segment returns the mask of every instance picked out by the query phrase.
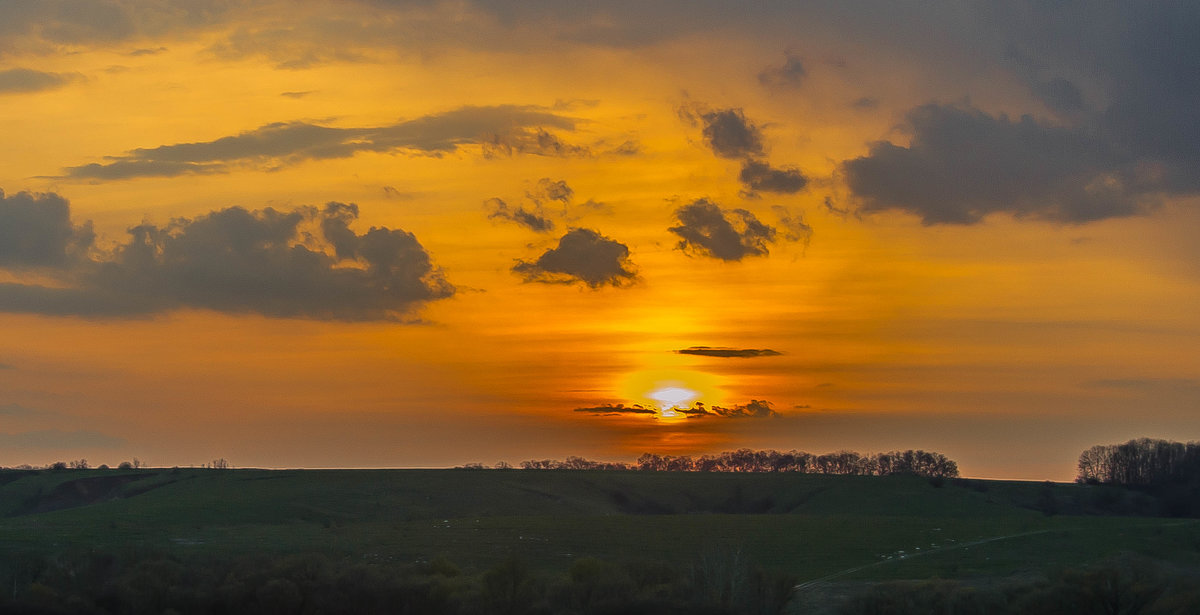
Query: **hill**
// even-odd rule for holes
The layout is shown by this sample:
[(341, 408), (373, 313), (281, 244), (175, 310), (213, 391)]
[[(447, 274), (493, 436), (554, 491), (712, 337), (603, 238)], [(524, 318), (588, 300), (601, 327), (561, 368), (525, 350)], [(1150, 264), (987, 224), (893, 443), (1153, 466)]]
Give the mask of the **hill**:
[(283, 470), (138, 469), (0, 473), (0, 549), (44, 554), (74, 546), (115, 550), (136, 548), (190, 557), (233, 557), (247, 554), (312, 552), (412, 563), (441, 557), (467, 568), (485, 568), (514, 555), (538, 568), (557, 569), (585, 555), (615, 561), (645, 560), (683, 566), (705, 551), (734, 548), (761, 565), (811, 580), (839, 573), (858, 578), (946, 578), (1000, 574), (1087, 562), (1125, 550), (1189, 564), (1199, 563), (1200, 528), (1193, 522), (1142, 516), (1117, 516), (1112, 512), (1153, 512), (1153, 502), (1119, 488), (1086, 485), (963, 480), (941, 482), (909, 476), (869, 477), (779, 473), (775, 474), (485, 470)]

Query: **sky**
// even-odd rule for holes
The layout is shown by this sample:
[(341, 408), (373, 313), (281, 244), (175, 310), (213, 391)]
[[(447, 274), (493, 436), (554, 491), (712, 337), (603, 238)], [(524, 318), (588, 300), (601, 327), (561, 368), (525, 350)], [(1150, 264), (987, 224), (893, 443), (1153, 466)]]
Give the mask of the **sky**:
[(944, 453), (974, 477), (1070, 480), (1084, 448), (1141, 437), (1200, 440), (1200, 36), (1200, 4), (1034, 2), (648, 2), (41, 0), (0, 6), (0, 331), (0, 466), (82, 459), (112, 465), (134, 457), (155, 466), (198, 465), (223, 457), (236, 467), (433, 467), (576, 456), (629, 461), (644, 453), (698, 455), (742, 448), (809, 451), (925, 449)]

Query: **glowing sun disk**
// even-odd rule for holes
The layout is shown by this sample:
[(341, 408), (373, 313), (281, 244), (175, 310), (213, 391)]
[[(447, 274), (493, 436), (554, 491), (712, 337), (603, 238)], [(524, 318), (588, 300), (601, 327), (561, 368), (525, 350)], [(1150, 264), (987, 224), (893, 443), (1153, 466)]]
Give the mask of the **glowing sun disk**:
[(689, 402), (700, 395), (692, 390), (676, 386), (669, 386), (654, 390), (647, 396), (663, 404), (664, 410), (667, 410)]

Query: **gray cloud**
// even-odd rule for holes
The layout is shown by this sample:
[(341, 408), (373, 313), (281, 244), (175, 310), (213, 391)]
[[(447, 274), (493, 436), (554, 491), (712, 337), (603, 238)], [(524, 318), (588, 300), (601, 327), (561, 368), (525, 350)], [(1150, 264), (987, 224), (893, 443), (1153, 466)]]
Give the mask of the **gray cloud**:
[(125, 445), (126, 441), (122, 438), (88, 430), (66, 431), (52, 429), (15, 433), (0, 433), (0, 446), (7, 448), (29, 448), (59, 450), (67, 450), (85, 448), (117, 448)]
[(753, 123), (746, 119), (740, 107), (703, 112), (698, 115), (703, 125), (702, 132), (705, 141), (718, 156), (736, 159), (764, 156), (764, 150), (761, 132)]
[(979, 222), (987, 214), (999, 212), (1063, 222), (1075, 223), (1140, 213), (1146, 208), (1150, 180), (1139, 167), (1130, 165), (1107, 145), (1086, 131), (1044, 124), (1026, 115), (1015, 121), (1004, 116), (995, 117), (973, 108), (931, 104), (914, 109), (907, 118), (913, 137), (907, 147), (885, 142), (872, 144), (869, 155), (843, 162), (848, 187), (861, 200), (860, 211), (902, 210), (920, 216), (925, 224), (951, 223), (968, 224)]
[(9, 403), (7, 404), (0, 405), (0, 416), (7, 416), (20, 417), (41, 414), (36, 410), (26, 407), (16, 403)]
[(729, 261), (738, 261), (748, 256), (764, 256), (768, 254), (767, 244), (774, 242), (776, 237), (776, 229), (761, 222), (749, 211), (742, 209), (725, 210), (706, 199), (700, 199), (680, 208), (675, 212), (679, 225), (668, 229), (682, 239), (676, 247), (684, 251)]
[(27, 38), (43, 42), (51, 49), (61, 45), (79, 45), (102, 44), (159, 36), (186, 29), (200, 29), (228, 18), (229, 11), (238, 4), (220, 0), (197, 0), (180, 3), (169, 3), (158, 0), (40, 0), (36, 2), (0, 2), (0, 51), (14, 44), (16, 39)]
[(675, 351), (680, 354), (724, 358), (750, 358), (772, 356), (778, 356), (783, 354), (777, 351), (769, 349), (739, 349), (723, 347), (695, 346)]
[(518, 129), (503, 133), (493, 133), (481, 143), (486, 157), (510, 156), (517, 154), (537, 155), (551, 157), (586, 157), (592, 155), (589, 147), (567, 143), (557, 136), (541, 128), (534, 129)]
[(606, 404), (601, 406), (577, 408), (573, 410), (577, 412), (589, 413), (608, 416), (614, 416), (624, 414), (641, 414), (652, 415), (657, 413), (654, 409), (635, 404), (627, 407), (623, 404)]
[(68, 201), (55, 194), (38, 194), (23, 192), (8, 196), (0, 189), (0, 267), (63, 267), (84, 257), (94, 241), (94, 235), (90, 223), (77, 227), (71, 221)]
[(526, 192), (526, 196), (531, 200), (539, 205), (551, 201), (555, 201), (565, 205), (569, 204), (575, 193), (564, 180), (552, 180), (548, 178), (540, 178), (536, 185)]
[(77, 74), (67, 74), (51, 73), (22, 68), (14, 68), (6, 70), (0, 70), (0, 94), (35, 92), (56, 89), (83, 77)]
[(411, 233), (376, 226), (360, 234), (349, 227), (359, 216), (354, 204), (328, 203), (324, 208), (302, 207), (286, 213), (269, 208), (253, 212), (235, 206), (192, 219), (176, 219), (161, 227), (147, 222), (129, 229), (130, 238), (106, 260), (79, 261), (63, 272), (61, 284), (53, 287), (10, 283), (0, 284), (0, 311), (95, 317), (145, 315), (180, 308), (199, 308), (232, 313), (258, 313), (266, 316), (328, 320), (395, 320), (425, 302), (450, 296), (455, 292)]
[(491, 198), (483, 203), (488, 212), (488, 219), (508, 220), (537, 232), (549, 232), (555, 228), (553, 221), (535, 212), (528, 211), (522, 206), (512, 207), (500, 198)]
[(800, 58), (788, 51), (783, 65), (770, 67), (759, 73), (758, 80), (765, 87), (774, 88), (799, 86), (808, 74)]
[(780, 227), (783, 231), (783, 237), (790, 241), (800, 242), (807, 246), (812, 238), (813, 232), (812, 227), (805, 222), (802, 213), (792, 214), (787, 207), (776, 205), (771, 208), (777, 215)]
[(474, 144), (493, 147), (502, 142), (507, 143), (508, 152), (533, 153), (544, 155), (571, 155), (571, 148), (546, 131), (544, 126), (573, 131), (576, 120), (547, 111), (541, 107), (504, 105), (489, 107), (467, 107), (384, 126), (361, 128), (335, 128), (303, 122), (282, 122), (265, 125), (253, 130), (207, 142), (184, 143), (136, 149), (122, 155), (106, 157), (108, 161), (67, 168), (65, 177), (78, 179), (109, 180), (143, 177), (227, 172), (239, 166), (273, 166), (294, 164), (302, 161), (351, 157), (360, 152), (386, 152), (405, 151), (434, 155), (451, 152), (462, 146)]
[(860, 97), (850, 103), (850, 107), (854, 109), (864, 111), (877, 109), (879, 105), (879, 99), (872, 97)]
[(581, 282), (592, 288), (599, 288), (606, 285), (620, 287), (632, 284), (638, 279), (629, 259), (629, 251), (627, 246), (587, 228), (575, 228), (570, 230), (561, 238), (557, 247), (547, 250), (535, 261), (519, 261), (512, 270), (530, 282), (561, 283)]
[(734, 419), (755, 418), (772, 418), (779, 415), (772, 408), (773, 404), (767, 401), (759, 400), (751, 400), (750, 402), (729, 407), (713, 406), (706, 407), (703, 403), (697, 402), (692, 407), (683, 409), (676, 409), (676, 411), (686, 415), (690, 418), (701, 418), (710, 417)]
[(773, 168), (767, 162), (759, 160), (747, 160), (743, 164), (739, 177), (740, 181), (747, 186), (750, 192), (764, 192), (786, 194), (792, 194), (800, 191), (807, 185), (808, 180), (798, 168)]

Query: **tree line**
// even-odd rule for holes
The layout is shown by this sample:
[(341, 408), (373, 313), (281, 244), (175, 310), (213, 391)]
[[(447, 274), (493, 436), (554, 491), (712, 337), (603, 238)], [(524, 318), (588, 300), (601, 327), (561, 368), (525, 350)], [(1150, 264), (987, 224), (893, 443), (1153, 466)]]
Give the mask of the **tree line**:
[(1159, 439), (1139, 438), (1120, 444), (1096, 445), (1082, 452), (1078, 462), (1078, 482), (1136, 486), (1154, 486), (1189, 483), (1200, 480), (1200, 443), (1194, 442), (1183, 443)]
[[(896, 474), (909, 474), (933, 478), (954, 478), (959, 476), (956, 462), (939, 453), (920, 450), (895, 451), (865, 455), (851, 451), (841, 451), (818, 455), (800, 451), (787, 451), (740, 449), (717, 454), (694, 457), (686, 455), (675, 456), (645, 453), (632, 463), (592, 461), (572, 455), (563, 460), (528, 460), (520, 463), (520, 468), (534, 470), (611, 470), (701, 472), (786, 472), (882, 476)], [(468, 468), (483, 468), (481, 464), (471, 464)]]

